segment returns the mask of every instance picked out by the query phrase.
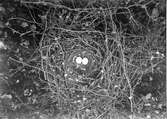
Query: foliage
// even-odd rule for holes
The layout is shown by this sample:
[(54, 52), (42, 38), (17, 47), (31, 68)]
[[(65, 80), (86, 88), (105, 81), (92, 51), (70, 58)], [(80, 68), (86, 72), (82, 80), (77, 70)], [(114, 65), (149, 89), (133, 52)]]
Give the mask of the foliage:
[[(95, 118), (99, 119), (106, 118), (132, 118), (137, 113), (153, 110), (158, 108), (159, 113), (166, 110), (166, 106), (161, 99), (165, 98), (164, 94), (166, 70), (164, 66), (166, 66), (165, 31), (165, 7), (161, 1), (155, 0), (148, 1), (138, 0), (121, 0), (117, 1), (111, 0), (40, 0), (16, 0), (12, 2), (9, 0), (2, 2), (3, 7), (8, 6), (7, 10), (0, 11), (4, 14), (2, 20), (5, 24), (1, 35), (4, 37), (3, 41), (8, 48), (2, 50), (4, 55), (8, 58), (8, 68), (0, 78), (2, 83), (1, 100), (0, 104), (4, 115), (8, 115), (8, 119), (17, 118), (38, 118), (42, 119), (47, 118), (65, 118), (88, 119)], [(96, 59), (96, 62), (92, 72), (87, 72), (87, 75), (79, 77), (75, 72), (70, 75), (80, 81), (73, 81), (66, 78), (67, 72), (66, 64), (70, 64), (69, 59), (78, 50), (82, 51), (86, 50), (92, 53), (92, 58)], [(152, 104), (148, 107), (146, 104)], [(160, 108), (158, 104), (162, 104)], [(5, 32), (7, 35), (5, 38)], [(129, 112), (132, 116), (128, 114)]]

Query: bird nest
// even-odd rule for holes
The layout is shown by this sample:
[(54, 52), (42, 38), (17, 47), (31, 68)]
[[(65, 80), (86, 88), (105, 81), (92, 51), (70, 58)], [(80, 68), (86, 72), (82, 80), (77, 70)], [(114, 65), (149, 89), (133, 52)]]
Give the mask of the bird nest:
[[(40, 79), (47, 84), (44, 88), (47, 93), (47, 97), (43, 96), (40, 101), (45, 97), (49, 104), (47, 105), (54, 105), (61, 115), (68, 114), (78, 118), (91, 118), (114, 117), (117, 112), (121, 113), (126, 110), (132, 113), (139, 110), (140, 102), (140, 98), (134, 94), (136, 87), (140, 84), (143, 75), (151, 71), (153, 66), (161, 62), (163, 58), (161, 53), (163, 49), (160, 45), (155, 48), (159, 50), (158, 54), (153, 50), (156, 40), (149, 35), (151, 29), (150, 27), (155, 19), (147, 11), (146, 6), (150, 2), (138, 1), (138, 3), (124, 2), (116, 2), (108, 0), (96, 0), (92, 2), (87, 0), (82, 3), (78, 0), (71, 2), (65, 0), (59, 1), (49, 0), (51, 1), (41, 1), (21, 0), (21, 4), (27, 6), (31, 9), (36, 9), (33, 11), (40, 11), (40, 15), (36, 16), (41, 23), (36, 23), (42, 30), (39, 43), (36, 47), (37, 52), (34, 53), (36, 57), (35, 62), (31, 61), (26, 63), (12, 59), (12, 60), (25, 66), (30, 67), (38, 71)], [(89, 59), (87, 63), (83, 63), (77, 64), (76, 59), (77, 57)], [(47, 113), (56, 113), (54, 109)], [(34, 29), (39, 29), (34, 27), (30, 29), (35, 33)]]
[[(48, 15), (46, 19), (46, 31), (43, 36), (40, 47), (42, 65), (41, 66), (44, 71), (45, 79), (48, 83), (50, 90), (54, 94), (54, 98), (62, 112), (68, 112), (75, 115), (79, 113), (80, 116), (87, 111), (89, 112), (87, 116), (89, 117), (91, 115), (95, 117), (106, 114), (111, 111), (119, 109), (129, 108), (132, 112), (134, 108), (133, 103), (134, 96), (133, 93), (135, 87), (140, 80), (142, 75), (142, 70), (140, 64), (134, 64), (131, 62), (138, 63), (133, 59), (129, 60), (125, 53), (130, 46), (127, 46), (125, 43), (127, 39), (115, 29), (116, 25), (110, 15), (114, 14), (114, 9), (99, 9), (101, 8), (93, 9), (70, 9), (59, 6), (56, 6), (48, 11)], [(76, 64), (75, 58), (79, 56), (82, 57), (87, 57), (89, 61), (88, 65), (82, 66)], [(148, 55), (146, 52), (146, 56)]]

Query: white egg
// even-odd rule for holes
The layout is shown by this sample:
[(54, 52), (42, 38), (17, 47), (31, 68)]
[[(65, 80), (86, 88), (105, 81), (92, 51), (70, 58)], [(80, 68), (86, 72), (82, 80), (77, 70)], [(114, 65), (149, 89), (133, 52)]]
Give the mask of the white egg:
[(89, 64), (88, 63), (88, 58), (84, 57), (82, 60), (82, 64), (85, 65)]
[(82, 62), (82, 58), (81, 57), (77, 57), (76, 59), (76, 63), (79, 64), (83, 63)]

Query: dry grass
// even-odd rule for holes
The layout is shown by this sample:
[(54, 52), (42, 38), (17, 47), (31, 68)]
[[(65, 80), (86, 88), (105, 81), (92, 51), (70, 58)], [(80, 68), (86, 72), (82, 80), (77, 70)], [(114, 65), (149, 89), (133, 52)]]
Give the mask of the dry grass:
[[(155, 67), (156, 67), (165, 60), (163, 41), (164, 40), (160, 33), (163, 29), (161, 27), (155, 32), (152, 26), (159, 20), (157, 13), (156, 8), (147, 9), (151, 5), (157, 4), (154, 0), (147, 2), (141, 2), (131, 3), (127, 1), (98, 0), (86, 1), (72, 0), (74, 1), (62, 0), (51, 0), (49, 1), (45, 0), (41, 1), (21, 0), (21, 4), (31, 9), (41, 9), (40, 20), (40, 24), (33, 16), (34, 20), (26, 22), (29, 23), (41, 25), (42, 30), (39, 34), (41, 35), (39, 43), (35, 49), (34, 55), (27, 61), (18, 59), (11, 57), (10, 61), (19, 64), (15, 74), (19, 71), (19, 67), (27, 69), (31, 72), (35, 72), (31, 78), (33, 82), (38, 81), (44, 83), (44, 93), (34, 95), (27, 102), (38, 107), (28, 106), (31, 111), (35, 107), (36, 111), (31, 115), (37, 115), (42, 119), (55, 117), (59, 119), (119, 119), (140, 119), (140, 117), (141, 116), (135, 116), (137, 112), (142, 112), (144, 99), (135, 92), (136, 87), (141, 83), (143, 75), (154, 71)], [(81, 77), (79, 82), (70, 80), (66, 78), (66, 65), (70, 63), (68, 60), (74, 52), (85, 50), (92, 52), (92, 58), (96, 59), (96, 69), (85, 77)], [(36, 34), (39, 29), (32, 27), (29, 32)], [(157, 38), (161, 39), (163, 44), (154, 44), (157, 42)], [(28, 32), (20, 33), (19, 31), (20, 37), (24, 36)], [(17, 20), (21, 18), (16, 17), (9, 20)], [(21, 99), (20, 99), (23, 104), (25, 102)], [(43, 11), (42, 7), (46, 8)], [(11, 26), (10, 29), (14, 30)], [(75, 73), (74, 77), (77, 77)], [(143, 119), (146, 117), (141, 117)]]

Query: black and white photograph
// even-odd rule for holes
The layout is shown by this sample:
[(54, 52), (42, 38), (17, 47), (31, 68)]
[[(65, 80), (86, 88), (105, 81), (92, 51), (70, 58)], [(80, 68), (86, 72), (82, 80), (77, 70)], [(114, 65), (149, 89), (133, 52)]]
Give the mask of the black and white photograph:
[(166, 53), (167, 46), (166, 33), (166, 7), (167, 5), (166, 0), (0, 0), (0, 119), (167, 119), (167, 109), (166, 111), (167, 102)]

